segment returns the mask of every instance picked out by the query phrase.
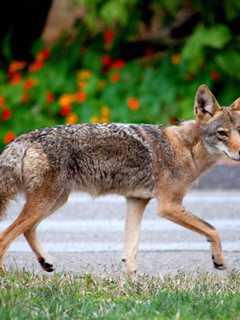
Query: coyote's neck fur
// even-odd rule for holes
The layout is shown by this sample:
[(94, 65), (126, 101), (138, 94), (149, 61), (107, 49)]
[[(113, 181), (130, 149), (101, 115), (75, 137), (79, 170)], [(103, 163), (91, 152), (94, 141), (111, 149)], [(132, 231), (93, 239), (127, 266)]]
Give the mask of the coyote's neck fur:
[[(204, 142), (203, 137), (201, 133), (201, 128), (199, 122), (191, 120), (190, 121), (186, 121), (182, 123), (182, 125), (175, 127), (169, 127), (169, 132), (175, 132), (182, 143), (186, 148), (190, 150), (192, 155), (192, 159), (195, 165), (196, 169), (195, 175), (198, 176), (213, 165), (222, 156), (219, 154), (214, 154), (210, 151), (208, 149)], [(179, 146), (181, 149), (180, 145)]]
[[(176, 193), (178, 189), (180, 194), (184, 194), (191, 185), (198, 177), (212, 166), (219, 159), (220, 155), (211, 153), (206, 146), (203, 139), (200, 124), (196, 121), (187, 121), (178, 126), (170, 126), (162, 129), (165, 135), (169, 145), (167, 147), (162, 143), (159, 152), (158, 148), (154, 147), (157, 152), (157, 160), (154, 166), (156, 168), (155, 183), (156, 181), (154, 193), (161, 194), (167, 192), (171, 192)], [(168, 158), (170, 148), (172, 150), (169, 159)]]

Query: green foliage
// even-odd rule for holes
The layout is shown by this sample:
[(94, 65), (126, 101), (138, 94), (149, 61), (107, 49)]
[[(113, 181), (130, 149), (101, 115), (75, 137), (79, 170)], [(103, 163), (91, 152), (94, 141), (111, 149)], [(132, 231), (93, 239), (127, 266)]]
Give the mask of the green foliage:
[[(73, 38), (66, 34), (49, 50), (44, 49), (40, 43), (35, 45), (35, 61), (30, 65), (10, 61), (8, 70), (0, 69), (0, 148), (15, 136), (31, 129), (65, 123), (92, 122), (166, 123), (193, 117), (192, 107), (196, 88), (203, 83), (208, 84), (219, 99), (220, 104), (228, 105), (239, 96), (240, 74), (240, 41), (231, 28), (233, 19), (238, 17), (235, 11), (240, 5), (236, 0), (225, 1), (221, 3), (225, 17), (219, 24), (218, 4), (211, 1), (207, 3), (198, 0), (188, 3), (188, 10), (199, 13), (201, 18), (190, 34), (175, 42), (169, 38), (170, 32), (163, 32), (167, 38), (155, 40), (145, 47), (150, 50), (150, 54), (142, 54), (135, 59), (123, 61), (121, 47), (131, 39), (137, 41), (139, 36), (138, 28), (144, 24), (142, 7), (143, 3), (138, 0), (114, 0), (100, 1), (74, 0), (75, 5), (85, 5), (86, 13), (82, 21), (77, 22)], [(186, 5), (182, 1), (153, 0), (148, 3), (154, 19), (158, 18), (160, 30), (167, 30), (174, 25), (176, 16), (181, 15)], [(150, 48), (158, 41), (172, 44), (158, 53)]]
[(234, 19), (234, 18), (238, 17), (240, 8), (240, 2), (238, 0), (234, 0), (228, 1), (229, 0), (224, 0), (223, 2), (225, 11), (226, 13), (227, 18), (230, 20)]
[(94, 0), (91, 1), (87, 0), (74, 0), (73, 3), (79, 5), (83, 5), (86, 10), (86, 14), (85, 21), (87, 25), (91, 30), (96, 32), (97, 28), (96, 21), (100, 19), (108, 26), (112, 26), (115, 24), (122, 26), (126, 26), (129, 20), (129, 13), (136, 8), (137, 0), (108, 0), (104, 1)]
[(188, 62), (190, 67), (189, 69), (194, 72), (198, 70), (200, 66), (206, 59), (204, 49), (209, 48), (218, 49), (222, 49), (231, 39), (231, 35), (229, 30), (226, 26), (222, 25), (216, 25), (210, 28), (202, 25), (199, 25), (188, 39), (185, 44), (182, 51), (183, 59), (186, 59)]
[(230, 49), (225, 51), (220, 53), (221, 54), (216, 55), (216, 62), (222, 70), (223, 72), (232, 77), (234, 77), (240, 79), (240, 64), (239, 53), (232, 49)]

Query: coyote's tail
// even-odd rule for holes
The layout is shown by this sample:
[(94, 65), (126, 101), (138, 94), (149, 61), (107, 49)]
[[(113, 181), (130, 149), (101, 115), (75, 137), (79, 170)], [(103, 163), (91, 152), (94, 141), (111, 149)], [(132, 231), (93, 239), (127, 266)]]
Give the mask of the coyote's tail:
[(6, 208), (10, 200), (14, 199), (19, 190), (21, 186), (22, 180), (22, 160), (23, 160), (26, 148), (22, 143), (12, 142), (0, 155), (0, 220), (4, 216)]

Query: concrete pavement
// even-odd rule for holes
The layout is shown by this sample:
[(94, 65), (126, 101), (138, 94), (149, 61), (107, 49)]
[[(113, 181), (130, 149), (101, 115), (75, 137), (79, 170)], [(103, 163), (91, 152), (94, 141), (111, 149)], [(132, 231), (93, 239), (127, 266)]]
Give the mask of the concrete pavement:
[[(113, 196), (101, 197), (94, 200), (87, 196), (74, 193), (71, 196), (67, 204), (56, 213), (42, 222), (38, 229), (40, 238), (44, 248), (54, 257), (56, 270), (60, 271), (110, 273), (119, 273), (121, 269), (121, 256), (125, 207), (124, 198)], [(139, 259), (139, 271), (154, 274), (164, 274), (168, 272), (185, 271), (213, 271), (209, 249), (209, 243), (201, 236), (172, 223), (156, 215), (156, 201), (151, 201), (146, 210), (142, 226)], [(229, 270), (236, 269), (240, 271), (240, 191), (225, 191), (196, 190), (189, 193), (184, 201), (186, 208), (216, 226), (220, 233)], [(19, 237), (11, 246), (6, 256), (6, 268), (19, 269), (25, 268), (29, 270), (41, 271), (35, 259), (23, 237)], [(24, 202), (19, 198), (15, 203), (14, 201), (8, 211), (7, 219), (0, 222), (0, 230), (4, 230), (14, 218)]]

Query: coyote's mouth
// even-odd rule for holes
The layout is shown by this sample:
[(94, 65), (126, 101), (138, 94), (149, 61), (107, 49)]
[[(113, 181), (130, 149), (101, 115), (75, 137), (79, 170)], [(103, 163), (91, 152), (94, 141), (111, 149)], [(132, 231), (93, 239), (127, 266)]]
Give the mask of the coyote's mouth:
[(238, 158), (232, 157), (226, 152), (224, 151), (222, 152), (230, 159), (236, 161), (240, 161), (240, 154)]

